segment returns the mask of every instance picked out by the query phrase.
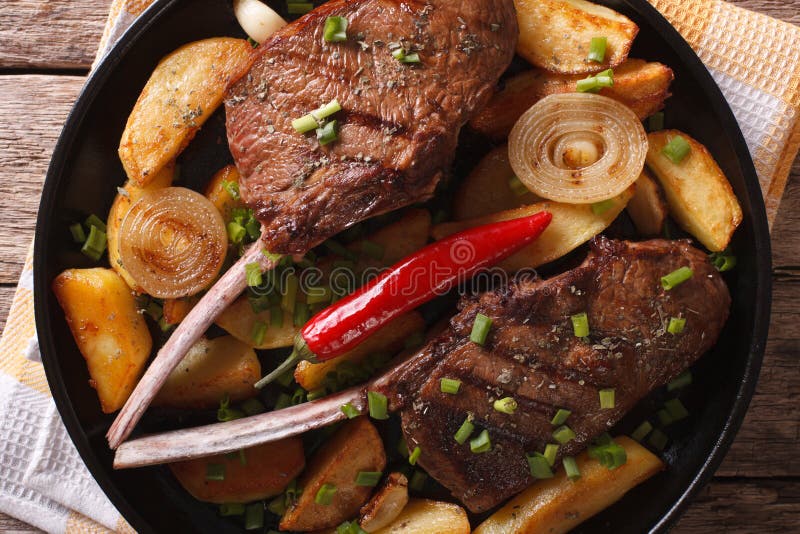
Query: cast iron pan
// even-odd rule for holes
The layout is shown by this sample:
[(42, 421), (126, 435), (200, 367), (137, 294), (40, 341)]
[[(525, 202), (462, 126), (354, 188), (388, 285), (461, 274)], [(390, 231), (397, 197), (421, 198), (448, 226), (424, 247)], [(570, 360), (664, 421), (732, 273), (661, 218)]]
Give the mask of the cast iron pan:
[[(123, 515), (139, 532), (240, 532), (237, 523), (218, 516), (215, 507), (196, 502), (181, 489), (164, 467), (115, 471), (104, 435), (113, 417), (101, 413), (95, 391), (88, 386), (88, 372), (49, 285), (63, 268), (93, 266), (72, 243), (67, 226), (91, 213), (105, 214), (125, 176), (117, 155), (118, 141), (136, 98), (160, 58), (184, 43), (213, 36), (244, 36), (233, 15), (230, 0), (160, 0), (140, 17), (90, 77), (63, 129), (46, 178), (37, 225), (35, 251), (35, 305), (37, 329), (44, 365), (53, 396), (73, 441), (94, 477)], [(727, 103), (704, 66), (680, 36), (645, 0), (612, 0), (605, 3), (635, 20), (641, 28), (631, 56), (660, 61), (674, 69), (676, 77), (667, 109), (667, 126), (685, 130), (708, 146), (732, 184), (744, 210), (744, 219), (732, 244), (739, 264), (726, 278), (734, 298), (731, 316), (717, 346), (694, 367), (694, 383), (684, 398), (693, 415), (669, 430), (673, 439), (664, 453), (669, 469), (632, 491), (621, 501), (581, 526), (579, 531), (611, 531), (619, 533), (666, 530), (715, 471), (737, 432), (755, 387), (767, 333), (770, 303), (770, 245), (763, 201), (748, 149)], [(224, 117), (220, 111), (207, 124), (181, 159), (181, 183), (197, 186), (230, 160), (224, 136)], [(617, 428), (618, 433), (627, 431), (652, 412), (660, 399), (658, 392), (644, 401)], [(144, 421), (138, 432), (154, 428)]]

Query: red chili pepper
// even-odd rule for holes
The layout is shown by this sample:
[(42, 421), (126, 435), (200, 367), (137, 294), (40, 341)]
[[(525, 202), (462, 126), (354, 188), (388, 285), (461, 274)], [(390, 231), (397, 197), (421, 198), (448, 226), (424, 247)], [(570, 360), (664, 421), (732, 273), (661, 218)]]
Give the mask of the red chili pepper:
[(305, 326), (297, 337), (293, 354), (274, 371), (259, 381), (255, 387), (261, 387), (279, 376), (287, 369), (303, 359), (315, 362), (327, 360), (347, 352), (394, 318), (435, 298), (446, 293), (458, 284), (468, 279), (479, 270), (499, 262), (538, 238), (551, 222), (552, 214), (543, 211), (533, 215), (471, 228), (426, 246), (393, 266), (377, 278), (341, 300), (317, 313)]

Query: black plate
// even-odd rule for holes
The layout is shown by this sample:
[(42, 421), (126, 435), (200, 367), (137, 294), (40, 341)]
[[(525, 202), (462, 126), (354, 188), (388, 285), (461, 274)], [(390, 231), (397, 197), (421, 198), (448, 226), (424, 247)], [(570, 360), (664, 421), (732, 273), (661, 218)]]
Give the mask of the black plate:
[[(213, 507), (198, 503), (182, 491), (162, 467), (114, 472), (104, 435), (112, 418), (101, 414), (96, 394), (87, 384), (87, 370), (49, 285), (63, 268), (91, 266), (71, 242), (67, 226), (90, 213), (105, 214), (125, 176), (117, 156), (117, 147), (126, 119), (140, 91), (159, 59), (184, 43), (213, 36), (242, 36), (228, 0), (158, 0), (130, 29), (91, 76), (68, 119), (55, 150), (44, 187), (37, 226), (35, 252), (35, 302), (37, 330), (46, 373), (56, 403), (70, 435), (94, 477), (130, 523), (140, 532), (237, 531), (235, 523), (218, 517)], [(728, 105), (704, 66), (677, 32), (644, 0), (604, 2), (635, 20), (641, 29), (631, 56), (661, 61), (674, 69), (676, 78), (667, 110), (667, 125), (687, 131), (707, 145), (731, 182), (744, 210), (744, 220), (732, 243), (738, 258), (737, 268), (727, 279), (734, 296), (732, 313), (719, 344), (695, 368), (695, 382), (685, 400), (693, 415), (671, 432), (676, 436), (664, 454), (670, 467), (585, 524), (579, 530), (624, 532), (663, 531), (676, 520), (695, 492), (713, 475), (739, 428), (756, 383), (766, 339), (770, 304), (770, 245), (762, 196), (748, 149)], [(181, 180), (190, 184), (206, 179), (229, 158), (222, 134), (222, 116), (219, 112), (190, 146), (191, 157), (183, 157)], [(643, 402), (619, 427), (622, 432), (651, 412), (658, 399), (657, 395)]]

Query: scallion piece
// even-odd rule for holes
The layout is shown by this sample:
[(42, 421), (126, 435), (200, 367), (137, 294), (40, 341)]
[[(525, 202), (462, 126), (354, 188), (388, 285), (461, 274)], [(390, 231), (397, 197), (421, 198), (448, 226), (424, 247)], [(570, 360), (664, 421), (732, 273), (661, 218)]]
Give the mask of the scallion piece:
[(588, 452), (590, 457), (597, 459), (602, 465), (608, 469), (612, 470), (626, 463), (627, 459), (627, 454), (624, 448), (614, 442), (609, 437), (608, 441), (601, 442), (589, 447)]
[(227, 232), (229, 240), (234, 244), (241, 244), (246, 234), (246, 229), (240, 224), (235, 221), (232, 221), (227, 224)]
[(83, 228), (82, 224), (76, 223), (69, 227), (70, 232), (75, 243), (82, 244), (86, 241), (87, 237)]
[(478, 436), (470, 440), (470, 448), (471, 452), (476, 454), (481, 453), (487, 452), (491, 450), (491, 442), (488, 430), (484, 429), (478, 435)]
[(566, 444), (576, 437), (575, 432), (566, 425), (563, 425), (553, 431), (552, 436), (559, 444), (564, 445)]
[(90, 214), (92, 215), (88, 216), (84, 223), (84, 227), (91, 229), (93, 226), (105, 234), (107, 231), (106, 223), (94, 214)]
[(260, 236), (261, 232), (261, 225), (259, 221), (251, 217), (244, 226), (249, 239), (254, 241)]
[(315, 129), (319, 127), (319, 124), (316, 118), (312, 114), (308, 114), (292, 121), (292, 127), (299, 133), (303, 134)]
[(376, 260), (383, 260), (385, 253), (384, 247), (377, 243), (367, 240), (361, 241), (361, 251), (366, 255)]
[(672, 138), (662, 150), (662, 154), (675, 164), (680, 164), (691, 151), (691, 145), (681, 136), (679, 135)]
[(665, 116), (663, 112), (656, 112), (648, 118), (648, 130), (651, 132), (663, 130), (665, 125)]
[(470, 336), (471, 341), (479, 345), (484, 345), (485, 342), (492, 325), (492, 319), (480, 313), (478, 313), (475, 318)]
[(668, 333), (675, 335), (682, 333), (684, 329), (686, 322), (686, 318), (675, 317), (671, 317), (669, 321), (667, 329)]
[(260, 346), (263, 342), (266, 334), (267, 328), (267, 324), (262, 321), (256, 321), (253, 325), (251, 334), (251, 338), (255, 346)]
[(287, 10), (288, 14), (293, 15), (298, 15), (305, 14), (311, 11), (314, 7), (313, 3), (307, 2), (288, 2), (287, 5)]
[(543, 455), (546, 459), (550, 468), (554, 465), (557, 454), (560, 447), (558, 444), (553, 444), (551, 443), (546, 445)]
[(380, 480), (383, 474), (381, 471), (359, 471), (359, 473), (357, 474), (355, 482), (357, 486), (375, 487)]
[(311, 113), (319, 121), (325, 119), (334, 114), (338, 112), (342, 109), (337, 99), (334, 98), (329, 102)]
[(725, 272), (734, 268), (737, 264), (737, 260), (735, 256), (726, 251), (720, 252), (715, 252), (710, 255), (710, 260), (716, 269), (720, 272)]
[(457, 379), (445, 378), (440, 378), (440, 389), (443, 393), (452, 394), (457, 394), (459, 391), (461, 385), (461, 381)]
[(458, 444), (463, 445), (466, 441), (472, 434), (474, 430), (474, 425), (468, 416), (462, 424), (453, 437)]
[(671, 381), (667, 385), (667, 391), (669, 392), (680, 389), (689, 385), (692, 383), (692, 376), (691, 371), (688, 370), (683, 373)]
[(676, 287), (682, 283), (693, 277), (693, 271), (688, 267), (684, 266), (662, 277), (661, 280), (662, 287), (666, 290), (670, 290)]
[(302, 327), (307, 323), (310, 318), (310, 309), (308, 304), (304, 302), (296, 302), (295, 307), (293, 324), (297, 327)]
[(347, 18), (339, 16), (326, 17), (323, 33), (324, 42), (342, 42), (347, 40), (347, 36), (346, 32), (348, 24)]
[(240, 199), (240, 195), (239, 184), (235, 181), (223, 180), (221, 183), (222, 188), (227, 192), (232, 199), (237, 201)]
[(285, 277), (285, 281), (282, 293), (281, 306), (282, 309), (289, 313), (293, 313), (295, 309), (297, 292), (299, 284), (299, 281), (296, 275), (292, 271)]
[(415, 470), (411, 477), (409, 481), (408, 487), (413, 491), (418, 492), (422, 492), (428, 477), (425, 473), (419, 470)]
[(648, 442), (652, 447), (661, 452), (667, 445), (669, 439), (667, 435), (659, 429), (655, 429), (649, 437)]
[(507, 414), (512, 415), (517, 411), (518, 405), (517, 401), (511, 397), (506, 397), (494, 401), (493, 406), (494, 410), (503, 413)]
[(674, 421), (670, 413), (664, 408), (657, 410), (656, 415), (659, 420), (660, 425), (663, 427), (667, 426), (673, 423)]
[(520, 197), (530, 192), (530, 191), (522, 182), (517, 176), (512, 176), (509, 180), (508, 184), (510, 189), (514, 194), (516, 196)]
[(89, 234), (81, 250), (82, 253), (88, 257), (96, 261), (100, 259), (106, 249), (107, 243), (107, 237), (105, 232), (96, 226), (92, 225), (89, 230)]
[(253, 287), (260, 286), (263, 281), (261, 268), (258, 262), (253, 262), (245, 265), (245, 269), (247, 284), (248, 286)]
[(229, 516), (237, 516), (245, 514), (245, 508), (244, 504), (238, 503), (224, 503), (219, 505), (219, 515), (224, 517)]
[(279, 327), (283, 325), (283, 311), (280, 306), (276, 305), (270, 306), (270, 326), (275, 327)]
[(336, 534), (367, 534), (359, 525), (356, 521), (345, 521), (336, 528)]
[(551, 478), (554, 476), (547, 459), (541, 453), (535, 453), (531, 455), (526, 455), (531, 475), (537, 479), (544, 479)]
[(570, 317), (573, 327), (573, 332), (576, 337), (583, 338), (588, 336), (590, 332), (588, 318), (586, 311), (581, 313), (573, 315)]
[(396, 450), (402, 457), (406, 458), (409, 456), (409, 452), (408, 448), (407, 443), (404, 437), (401, 437), (397, 444)]
[(590, 42), (589, 54), (587, 60), (598, 63), (604, 63), (607, 44), (607, 37), (593, 37)]
[(280, 393), (275, 403), (274, 410), (279, 410), (288, 407), (292, 405), (291, 400), (291, 396), (285, 393)]
[(638, 442), (640, 442), (653, 430), (653, 426), (649, 421), (645, 420), (631, 433), (631, 438)]
[(377, 420), (383, 420), (388, 419), (388, 401), (386, 396), (378, 392), (370, 391), (368, 393), (368, 404), (370, 417)]
[(206, 480), (219, 481), (225, 481), (225, 464), (209, 463), (206, 467)]
[(612, 199), (607, 199), (602, 201), (591, 204), (591, 210), (594, 215), (601, 215), (606, 212), (615, 205), (615, 201)]
[(594, 93), (598, 92), (605, 87), (613, 87), (613, 71), (610, 69), (607, 70), (586, 78), (577, 81), (576, 86), (576, 90), (579, 92), (590, 92)]
[(312, 287), (314, 288), (309, 288), (306, 299), (307, 304), (311, 305), (313, 304), (330, 303), (333, 294), (330, 288), (326, 287)]
[(322, 387), (308, 391), (307, 396), (307, 400), (312, 401), (323, 397), (327, 394), (326, 388)]
[(246, 415), (250, 416), (266, 412), (266, 408), (262, 402), (256, 398), (251, 398), (242, 402), (240, 406), (242, 410)]
[(678, 421), (683, 419), (689, 416), (689, 412), (678, 398), (674, 398), (664, 402), (664, 406), (667, 411), (670, 415), (673, 421)]
[(291, 405), (298, 405), (304, 403), (306, 400), (306, 391), (302, 387), (298, 387), (293, 393), (291, 399)]
[(348, 419), (352, 419), (359, 416), (360, 412), (350, 403), (346, 403), (340, 407), (341, 411), (345, 414)]
[(325, 483), (320, 487), (315, 496), (315, 503), (321, 505), (330, 505), (337, 490), (336, 486), (329, 483)]
[(338, 124), (337, 120), (331, 120), (321, 127), (316, 129), (316, 133), (319, 144), (323, 146), (335, 141), (338, 140)]
[(600, 406), (601, 409), (613, 409), (615, 406), (615, 389), (610, 388), (599, 390), (599, 394)]
[(570, 410), (559, 408), (550, 423), (554, 426), (558, 426), (563, 425), (571, 414)]
[(418, 53), (409, 53), (403, 48), (397, 48), (391, 52), (392, 57), (393, 57), (400, 62), (409, 64), (414, 63), (420, 63), (420, 58)]
[(421, 455), (421, 448), (418, 446), (416, 446), (413, 451), (409, 454), (408, 461), (411, 466), (416, 465), (416, 464), (418, 460)]
[(580, 478), (581, 474), (576, 461), (574, 457), (568, 456), (562, 458), (562, 463), (564, 467), (566, 474), (569, 479), (574, 481)]
[(285, 512), (287, 508), (286, 503), (286, 495), (282, 494), (270, 501), (267, 505), (267, 509), (273, 514), (278, 516), (282, 516)]
[(244, 413), (241, 411), (230, 407), (230, 401), (227, 395), (221, 400), (219, 407), (217, 411), (217, 417), (218, 421), (223, 422), (231, 421), (237, 419), (244, 417)]

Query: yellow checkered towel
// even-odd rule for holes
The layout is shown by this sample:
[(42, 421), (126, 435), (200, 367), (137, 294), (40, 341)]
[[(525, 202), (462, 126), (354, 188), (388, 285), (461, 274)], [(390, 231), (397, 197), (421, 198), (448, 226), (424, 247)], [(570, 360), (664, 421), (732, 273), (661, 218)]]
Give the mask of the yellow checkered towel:
[[(4, 468), (0, 480), (0, 510), (50, 532), (132, 532), (130, 527), (106, 498), (81, 461), (55, 409), (39, 359), (33, 315), (31, 260), (28, 256), (0, 344), (0, 464)], [(800, 144), (800, 28), (739, 8), (720, 0), (649, 0), (674, 25), (699, 55), (722, 90), (739, 122), (753, 157), (766, 203), (770, 223), (774, 220), (789, 171)], [(99, 59), (153, 0), (114, 0), (98, 54)]]

